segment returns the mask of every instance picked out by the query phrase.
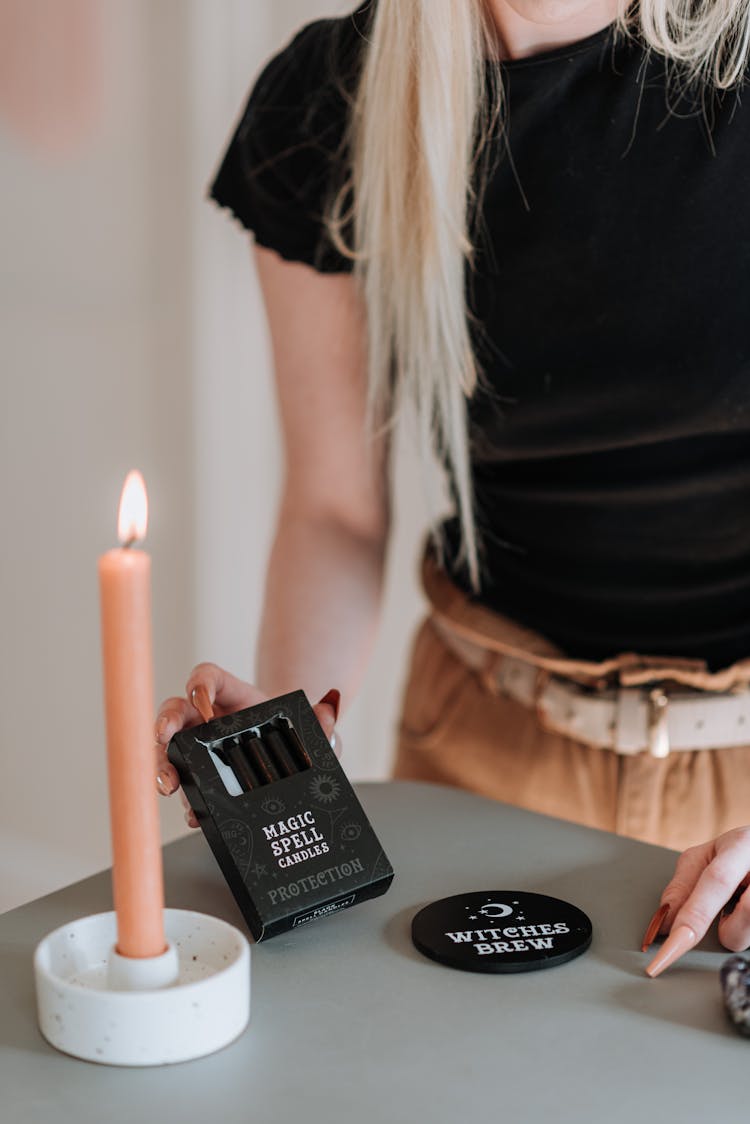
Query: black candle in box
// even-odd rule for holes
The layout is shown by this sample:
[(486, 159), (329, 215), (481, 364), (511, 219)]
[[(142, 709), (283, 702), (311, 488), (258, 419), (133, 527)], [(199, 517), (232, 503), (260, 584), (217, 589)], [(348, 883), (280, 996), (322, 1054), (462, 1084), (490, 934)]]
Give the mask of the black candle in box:
[(392, 868), (303, 691), (296, 691), (176, 734), (167, 751), (199, 823), (255, 939), (264, 939), (386, 892), (393, 878)]

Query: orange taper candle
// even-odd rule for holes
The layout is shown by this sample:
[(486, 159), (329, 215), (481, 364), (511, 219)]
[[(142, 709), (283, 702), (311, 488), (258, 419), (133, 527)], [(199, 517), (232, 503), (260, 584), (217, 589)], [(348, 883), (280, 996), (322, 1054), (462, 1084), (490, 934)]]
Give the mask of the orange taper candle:
[(150, 556), (132, 545), (145, 537), (147, 521), (147, 497), (141, 474), (129, 473), (121, 497), (118, 527), (121, 546), (99, 557), (99, 577), (111, 827), (113, 856), (113, 892), (117, 923), (117, 950), (121, 955), (139, 958), (162, 955), (166, 946), (163, 923), (163, 879), (159, 817), (153, 777), (153, 683), (151, 631)]

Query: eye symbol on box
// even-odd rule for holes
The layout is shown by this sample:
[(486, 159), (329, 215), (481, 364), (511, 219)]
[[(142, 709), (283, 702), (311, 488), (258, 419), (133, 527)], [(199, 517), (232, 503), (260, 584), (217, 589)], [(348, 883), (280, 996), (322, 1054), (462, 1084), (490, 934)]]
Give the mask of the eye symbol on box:
[(479, 913), (486, 917), (494, 919), (510, 916), (513, 912), (512, 907), (502, 903), (495, 903), (489, 902), (479, 910)]
[(270, 816), (280, 817), (285, 811), (285, 805), (283, 801), (273, 797), (270, 797), (262, 802), (261, 807), (264, 813)]

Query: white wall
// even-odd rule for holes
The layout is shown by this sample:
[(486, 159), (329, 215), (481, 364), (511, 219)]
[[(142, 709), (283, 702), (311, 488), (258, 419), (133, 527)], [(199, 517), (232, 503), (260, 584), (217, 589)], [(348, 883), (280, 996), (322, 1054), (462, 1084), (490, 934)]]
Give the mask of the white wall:
[[(161, 694), (178, 678), (193, 649), (191, 515), (187, 485), (192, 455), (190, 433), (191, 403), (186, 328), (188, 250), (185, 187), (188, 123), (184, 110), (186, 30), (175, 17), (180, 4), (106, 0), (103, 23), (103, 61), (98, 124), (81, 149), (66, 156), (45, 156), (0, 124), (3, 206), (0, 210), (0, 365), (3, 387), (1, 460), (3, 543), (0, 564), (2, 600), (0, 851), (0, 908), (4, 908), (109, 864), (109, 848), (100, 669), (96, 558), (116, 541), (116, 506), (124, 474), (135, 464), (144, 471), (150, 491), (152, 518), (148, 546), (153, 556), (156, 689)], [(183, 828), (177, 808), (165, 810), (165, 836)]]
[[(231, 221), (203, 199), (203, 191), (249, 86), (262, 62), (303, 21), (354, 6), (284, 0), (103, 0), (103, 80), (97, 129), (76, 155), (46, 159), (0, 125), (0, 166), (5, 196), (0, 218), (0, 336), (3, 548), (0, 557), (2, 603), (0, 849), (0, 910), (13, 906), (108, 865), (110, 861), (99, 652), (96, 556), (113, 544), (116, 504), (126, 469), (139, 465), (148, 482), (152, 515), (148, 543), (154, 569), (156, 699), (180, 689), (195, 660), (212, 659), (249, 675), (280, 476), (265, 324), (246, 238)], [(411, 624), (419, 611), (414, 558), (424, 518), (410, 450), (402, 448), (397, 495), (397, 519), (383, 628), (365, 689), (343, 721), (347, 769), (353, 778), (384, 776), (387, 769), (400, 678)], [(177, 800), (161, 802), (165, 840), (185, 830)]]

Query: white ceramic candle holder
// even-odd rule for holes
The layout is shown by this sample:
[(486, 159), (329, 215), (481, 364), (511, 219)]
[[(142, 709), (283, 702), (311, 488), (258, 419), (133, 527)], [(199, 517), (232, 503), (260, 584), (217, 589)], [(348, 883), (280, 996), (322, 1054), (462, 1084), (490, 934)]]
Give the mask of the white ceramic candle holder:
[(122, 957), (115, 951), (116, 917), (113, 911), (78, 919), (48, 934), (36, 948), (34, 960), (39, 1026), (44, 1037), (58, 1050), (89, 1061), (122, 1066), (149, 1066), (181, 1062), (209, 1054), (229, 1044), (244, 1031), (250, 1016), (250, 947), (240, 930), (214, 917), (191, 911), (164, 909), (164, 922), (168, 948), (162, 956), (139, 959)]

